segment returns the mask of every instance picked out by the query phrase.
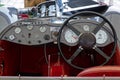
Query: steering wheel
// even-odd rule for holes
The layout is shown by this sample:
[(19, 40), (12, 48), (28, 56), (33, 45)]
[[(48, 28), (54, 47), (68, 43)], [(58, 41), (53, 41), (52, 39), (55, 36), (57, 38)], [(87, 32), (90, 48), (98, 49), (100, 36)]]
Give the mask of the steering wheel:
[[(67, 19), (63, 24), (60, 30), (59, 29), (58, 42), (58, 47), (61, 54), (63, 58), (68, 64), (77, 69), (86, 69), (80, 65), (75, 65), (75, 63), (72, 63), (73, 60), (80, 55), (82, 51), (87, 50), (91, 50), (89, 49), (96, 51), (94, 52), (98, 52), (96, 53), (100, 55), (106, 60), (104, 61), (99, 65), (104, 65), (111, 59), (115, 52), (116, 51), (117, 39), (116, 33), (112, 25), (105, 17), (98, 13), (89, 11), (82, 11), (84, 12), (80, 12), (76, 14), (75, 14)], [(111, 52), (109, 56), (101, 49), (97, 46), (96, 39), (96, 37), (95, 36), (100, 29), (104, 27), (103, 26), (107, 23), (108, 24), (111, 30), (112, 34), (108, 33), (111, 35), (112, 35), (113, 41), (113, 47)], [(64, 34), (62, 34), (65, 28), (68, 28), (74, 32), (78, 37), (77, 46), (78, 44), (77, 50), (74, 51), (76, 52), (73, 52), (72, 56), (71, 56), (68, 58), (63, 55), (66, 53), (63, 53), (61, 42), (61, 38), (63, 37), (60, 37)], [(85, 17), (83, 18), (87, 20), (88, 18), (91, 22), (90, 18), (93, 17), (97, 17), (102, 18), (99, 20), (103, 19), (102, 20), (94, 30), (88, 32), (84, 32), (84, 33), (80, 31), (71, 25), (70, 22), (74, 21), (75, 20), (80, 20), (82, 19), (77, 19), (78, 17), (79, 15), (79, 18), (83, 17)]]

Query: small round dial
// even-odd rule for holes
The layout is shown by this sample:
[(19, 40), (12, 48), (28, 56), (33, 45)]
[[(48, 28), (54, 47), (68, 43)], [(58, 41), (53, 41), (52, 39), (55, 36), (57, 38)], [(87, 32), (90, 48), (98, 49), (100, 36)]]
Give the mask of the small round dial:
[(65, 35), (64, 36), (65, 40), (69, 43), (76, 43), (78, 41), (78, 37), (73, 31), (68, 29), (68, 30), (65, 31)]
[(9, 38), (11, 41), (15, 39), (15, 36), (14, 35), (10, 35)]
[(17, 27), (18, 28), (15, 28), (14, 32), (15, 30), (15, 33), (19, 34), (21, 32), (21, 28)]
[(39, 28), (40, 32), (46, 32), (47, 28), (42, 26), (42, 27)]
[(90, 31), (90, 27), (88, 25), (84, 25), (83, 27), (84, 31)]
[(33, 28), (34, 27), (30, 25), (28, 26), (27, 27), (28, 30), (32, 30)]
[(95, 36), (96, 38), (96, 43), (99, 44), (103, 44), (107, 41), (108, 37), (107, 33), (103, 30), (99, 30)]

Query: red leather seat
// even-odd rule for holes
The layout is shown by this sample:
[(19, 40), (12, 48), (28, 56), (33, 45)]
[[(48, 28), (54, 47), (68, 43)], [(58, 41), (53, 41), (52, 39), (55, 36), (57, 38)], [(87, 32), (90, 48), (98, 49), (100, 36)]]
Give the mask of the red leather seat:
[(89, 68), (83, 71), (78, 74), (78, 77), (84, 76), (85, 77), (89, 77), (102, 76), (120, 76), (120, 66), (97, 66), (99, 67), (95, 67)]

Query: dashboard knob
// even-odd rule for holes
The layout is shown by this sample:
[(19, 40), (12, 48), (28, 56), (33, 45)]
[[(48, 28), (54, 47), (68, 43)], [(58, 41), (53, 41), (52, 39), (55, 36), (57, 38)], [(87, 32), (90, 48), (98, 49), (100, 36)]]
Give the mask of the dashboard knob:
[(44, 37), (45, 40), (50, 40), (50, 36), (46, 34)]
[(41, 43), (41, 40), (38, 40), (38, 43)]

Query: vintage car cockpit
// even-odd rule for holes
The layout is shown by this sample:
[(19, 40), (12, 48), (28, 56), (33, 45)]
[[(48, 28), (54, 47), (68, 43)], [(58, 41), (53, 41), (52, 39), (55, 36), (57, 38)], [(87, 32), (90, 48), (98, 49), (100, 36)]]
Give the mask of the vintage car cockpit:
[[(119, 63), (120, 57), (119, 46), (117, 42), (117, 40), (118, 40), (116, 31), (110, 21), (102, 15), (101, 14), (94, 11), (84, 11), (84, 10), (76, 13), (68, 17), (63, 17), (63, 13), (61, 18), (57, 15), (55, 1), (46, 2), (48, 3), (44, 3), (37, 6), (39, 18), (38, 17), (19, 20), (9, 25), (3, 29), (0, 33), (0, 75), (1, 75), (0, 79), (4, 79), (4, 75), (5, 76), (9, 77), (5, 79), (26, 80), (45, 80), (76, 80), (87, 80), (94, 80), (92, 79), (99, 80), (97, 79), (104, 80), (104, 76), (111, 77), (116, 76), (120, 76), (120, 61)], [(51, 10), (53, 11), (49, 11), (49, 7)], [(82, 78), (83, 76), (88, 78)], [(97, 77), (98, 78), (93, 78), (93, 77)], [(45, 4), (49, 3), (49, 5)], [(48, 11), (46, 11), (46, 7), (47, 9)], [(64, 10), (62, 10), (63, 12), (64, 14)], [(112, 80), (112, 78), (108, 79)], [(69, 3), (64, 3), (67, 4)]]

